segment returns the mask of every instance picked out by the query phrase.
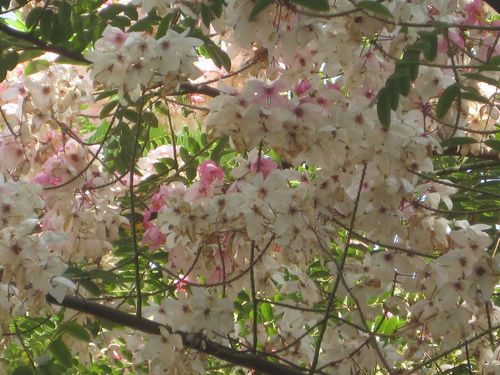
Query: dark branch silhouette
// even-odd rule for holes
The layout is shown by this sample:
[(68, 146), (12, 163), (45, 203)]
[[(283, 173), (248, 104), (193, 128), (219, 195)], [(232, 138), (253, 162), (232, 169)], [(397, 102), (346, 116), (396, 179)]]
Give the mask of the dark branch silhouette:
[(179, 331), (175, 332), (172, 328), (144, 318), (139, 318), (134, 315), (90, 301), (84, 299), (71, 296), (66, 296), (60, 304), (51, 296), (47, 294), (46, 298), (49, 303), (92, 315), (145, 333), (156, 335), (160, 335), (160, 327), (164, 327), (171, 333), (173, 332), (181, 336), (184, 346), (215, 357), (233, 364), (260, 371), (267, 374), (278, 375), (304, 375), (307, 370), (301, 371), (295, 368), (267, 360), (260, 354), (252, 354), (235, 350), (205, 338), (202, 334), (189, 334)]

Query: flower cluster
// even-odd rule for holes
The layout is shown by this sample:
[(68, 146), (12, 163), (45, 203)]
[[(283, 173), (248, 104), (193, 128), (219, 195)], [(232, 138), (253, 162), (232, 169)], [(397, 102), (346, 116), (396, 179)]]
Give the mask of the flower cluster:
[(95, 50), (88, 52), (85, 56), (93, 63), (90, 76), (96, 83), (101, 83), (110, 88), (117, 88), (121, 103), (127, 105), (127, 97), (134, 101), (141, 96), (142, 90), (161, 83), (173, 89), (178, 85), (179, 80), (184, 80), (188, 78), (197, 78), (201, 73), (194, 64), (197, 56), (195, 47), (202, 45), (201, 40), (187, 36), (188, 30), (179, 34), (169, 28), (165, 36), (155, 39), (149, 35), (135, 32), (127, 33), (115, 27), (109, 26), (104, 31), (101, 38), (95, 44)]

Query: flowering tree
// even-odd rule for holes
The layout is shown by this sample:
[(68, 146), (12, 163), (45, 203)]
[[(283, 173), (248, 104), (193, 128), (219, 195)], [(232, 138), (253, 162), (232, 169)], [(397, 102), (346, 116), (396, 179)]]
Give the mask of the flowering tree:
[(499, 246), (500, 108), (500, 18), (479, 0), (376, 0), (133, 0), (129, 2), (45, 0), (0, 1), (0, 10), (0, 256), (1, 373), (16, 374), (221, 374), (253, 372), (275, 374), (460, 374), (498, 374), (500, 370)]

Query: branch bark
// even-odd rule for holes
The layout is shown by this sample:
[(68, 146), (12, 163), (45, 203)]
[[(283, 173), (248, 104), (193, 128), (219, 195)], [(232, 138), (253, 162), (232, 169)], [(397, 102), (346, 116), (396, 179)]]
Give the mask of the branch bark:
[(17, 30), (10, 27), (1, 22), (0, 23), (0, 31), (8, 35), (30, 43), (42, 50), (48, 52), (52, 52), (70, 59), (83, 63), (90, 64), (90, 61), (85, 58), (80, 52), (71, 51), (61, 47), (55, 46), (40, 39), (34, 36), (33, 34)]
[[(215, 357), (235, 365), (257, 370), (267, 374), (276, 375), (304, 375), (306, 370), (302, 371), (292, 367), (267, 360), (263, 355), (249, 353), (238, 351), (207, 339), (202, 334), (189, 334), (178, 331), (174, 333), (181, 335), (184, 346)], [(46, 298), (49, 303), (92, 315), (145, 333), (156, 335), (160, 335), (160, 327), (165, 327), (169, 332), (173, 332), (173, 328), (164, 326), (158, 323), (144, 318), (140, 318), (122, 311), (80, 298), (70, 296), (66, 296), (60, 304), (51, 296), (47, 294)]]

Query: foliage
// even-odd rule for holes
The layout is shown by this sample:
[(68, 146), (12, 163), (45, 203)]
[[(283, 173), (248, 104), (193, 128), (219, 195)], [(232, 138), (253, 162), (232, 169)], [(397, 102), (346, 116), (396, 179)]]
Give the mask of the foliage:
[(0, 356), (1, 374), (240, 374), (248, 372), (278, 374), (399, 374), (438, 373), (496, 374), (500, 371), (499, 242), (500, 172), (499, 85), (500, 69), (499, 17), (479, 0), (374, 1), (370, 0), (262, 0), (0, 1), (0, 332), (4, 338)]

